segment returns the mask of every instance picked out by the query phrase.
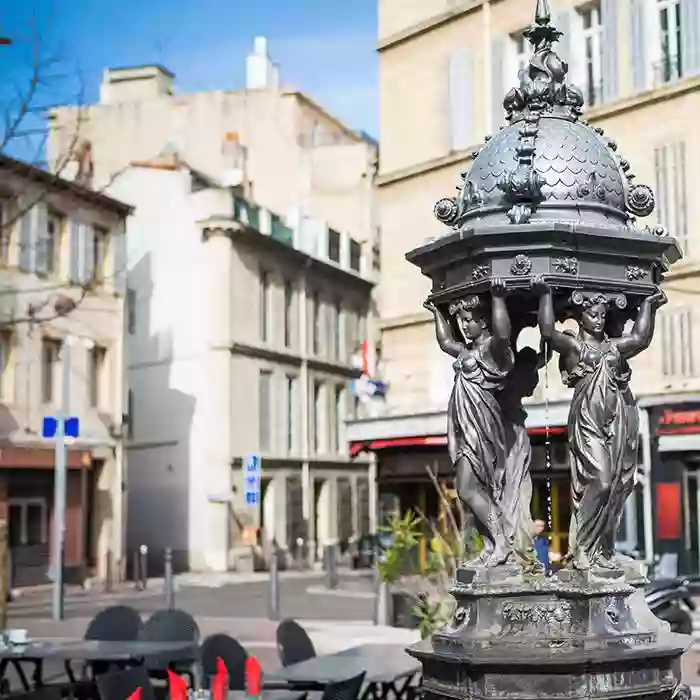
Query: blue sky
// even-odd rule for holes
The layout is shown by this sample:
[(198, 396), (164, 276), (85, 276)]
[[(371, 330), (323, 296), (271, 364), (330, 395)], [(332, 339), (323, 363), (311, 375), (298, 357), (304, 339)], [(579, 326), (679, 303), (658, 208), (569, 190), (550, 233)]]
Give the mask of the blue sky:
[(349, 125), (377, 137), (377, 118), (376, 0), (251, 0), (13, 0), (0, 1), (0, 35), (13, 37), (16, 46), (0, 48), (0, 100), (6, 103), (11, 78), (21, 85), (28, 71), (32, 12), (39, 20), (44, 50), (58, 55), (61, 78), (52, 82), (50, 100), (74, 101), (78, 91), (78, 70), (88, 103), (96, 101), (104, 67), (160, 62), (175, 73), (179, 92), (242, 88), (245, 60), (255, 35), (267, 35), (270, 54), (280, 67), (283, 82), (300, 88)]

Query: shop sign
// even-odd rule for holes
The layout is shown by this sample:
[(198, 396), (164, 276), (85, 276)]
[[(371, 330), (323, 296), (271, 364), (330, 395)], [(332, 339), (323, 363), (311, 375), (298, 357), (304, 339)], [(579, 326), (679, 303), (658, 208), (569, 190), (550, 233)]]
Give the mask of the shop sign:
[(658, 415), (656, 435), (669, 435), (700, 434), (700, 405), (681, 404), (677, 406), (662, 407)]

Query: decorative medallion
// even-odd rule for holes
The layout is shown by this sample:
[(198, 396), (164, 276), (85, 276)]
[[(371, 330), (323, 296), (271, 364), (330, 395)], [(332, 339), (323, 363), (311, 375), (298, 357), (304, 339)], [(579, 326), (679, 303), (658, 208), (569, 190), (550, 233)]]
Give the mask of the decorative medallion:
[(627, 206), (631, 213), (637, 216), (644, 217), (649, 215), (653, 212), (655, 205), (655, 201), (653, 191), (646, 185), (634, 185), (628, 190), (626, 200)]
[(472, 277), (475, 281), (483, 278), (489, 275), (490, 271), (490, 266), (487, 264), (483, 264), (475, 267), (472, 272)]
[(578, 260), (574, 257), (568, 257), (564, 258), (555, 258), (552, 262), (552, 270), (557, 273), (572, 275), (577, 275), (578, 271)]
[(468, 622), (470, 618), (470, 610), (464, 607), (460, 606), (455, 611), (452, 622), (452, 627), (458, 627)]
[(518, 276), (523, 276), (529, 274), (532, 268), (532, 262), (528, 256), (524, 254), (519, 254), (514, 258), (510, 269), (512, 274)]
[(458, 211), (457, 203), (454, 198), (442, 198), (434, 205), (434, 215), (442, 223), (449, 225), (456, 223)]
[(636, 281), (644, 278), (646, 274), (645, 270), (637, 266), (633, 265), (628, 265), (625, 272), (626, 278), (630, 281)]
[(504, 604), (502, 609), (504, 619), (512, 625), (535, 625), (558, 626), (571, 623), (571, 603), (564, 601), (554, 603), (537, 603), (533, 604), (508, 602)]

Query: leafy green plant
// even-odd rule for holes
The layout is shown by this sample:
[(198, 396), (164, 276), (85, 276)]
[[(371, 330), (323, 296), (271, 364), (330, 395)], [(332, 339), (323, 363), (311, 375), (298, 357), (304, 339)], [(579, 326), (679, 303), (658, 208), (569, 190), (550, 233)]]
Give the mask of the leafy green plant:
[[(409, 510), (404, 515), (394, 514), (382, 531), (391, 535), (392, 543), (384, 552), (377, 566), (381, 580), (394, 587), (399, 586), (414, 599), (413, 614), (417, 618), (421, 636), (425, 638), (444, 627), (453, 616), (455, 600), (448, 594), (460, 562), (473, 557), (481, 550), (482, 542), (474, 527), (467, 526), (469, 519), (456, 495), (444, 488), (431, 468), (425, 467), (437, 493), (444, 519), (436, 523), (422, 513)], [(417, 550), (423, 537), (429, 537), (428, 559), (423, 567), (418, 564)]]

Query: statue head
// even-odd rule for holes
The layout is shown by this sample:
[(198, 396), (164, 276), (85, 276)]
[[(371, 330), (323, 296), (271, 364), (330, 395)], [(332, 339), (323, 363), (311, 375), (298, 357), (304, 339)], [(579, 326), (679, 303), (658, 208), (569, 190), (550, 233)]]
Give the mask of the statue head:
[(456, 318), (457, 326), (465, 341), (468, 342), (476, 340), (482, 337), (487, 331), (487, 326), (484, 314), (483, 304), (480, 298), (476, 295), (472, 295), (449, 305), (449, 313)]
[(605, 332), (608, 310), (608, 299), (602, 294), (595, 294), (583, 298), (580, 303), (581, 311), (578, 322), (581, 329), (592, 336), (602, 338)]

